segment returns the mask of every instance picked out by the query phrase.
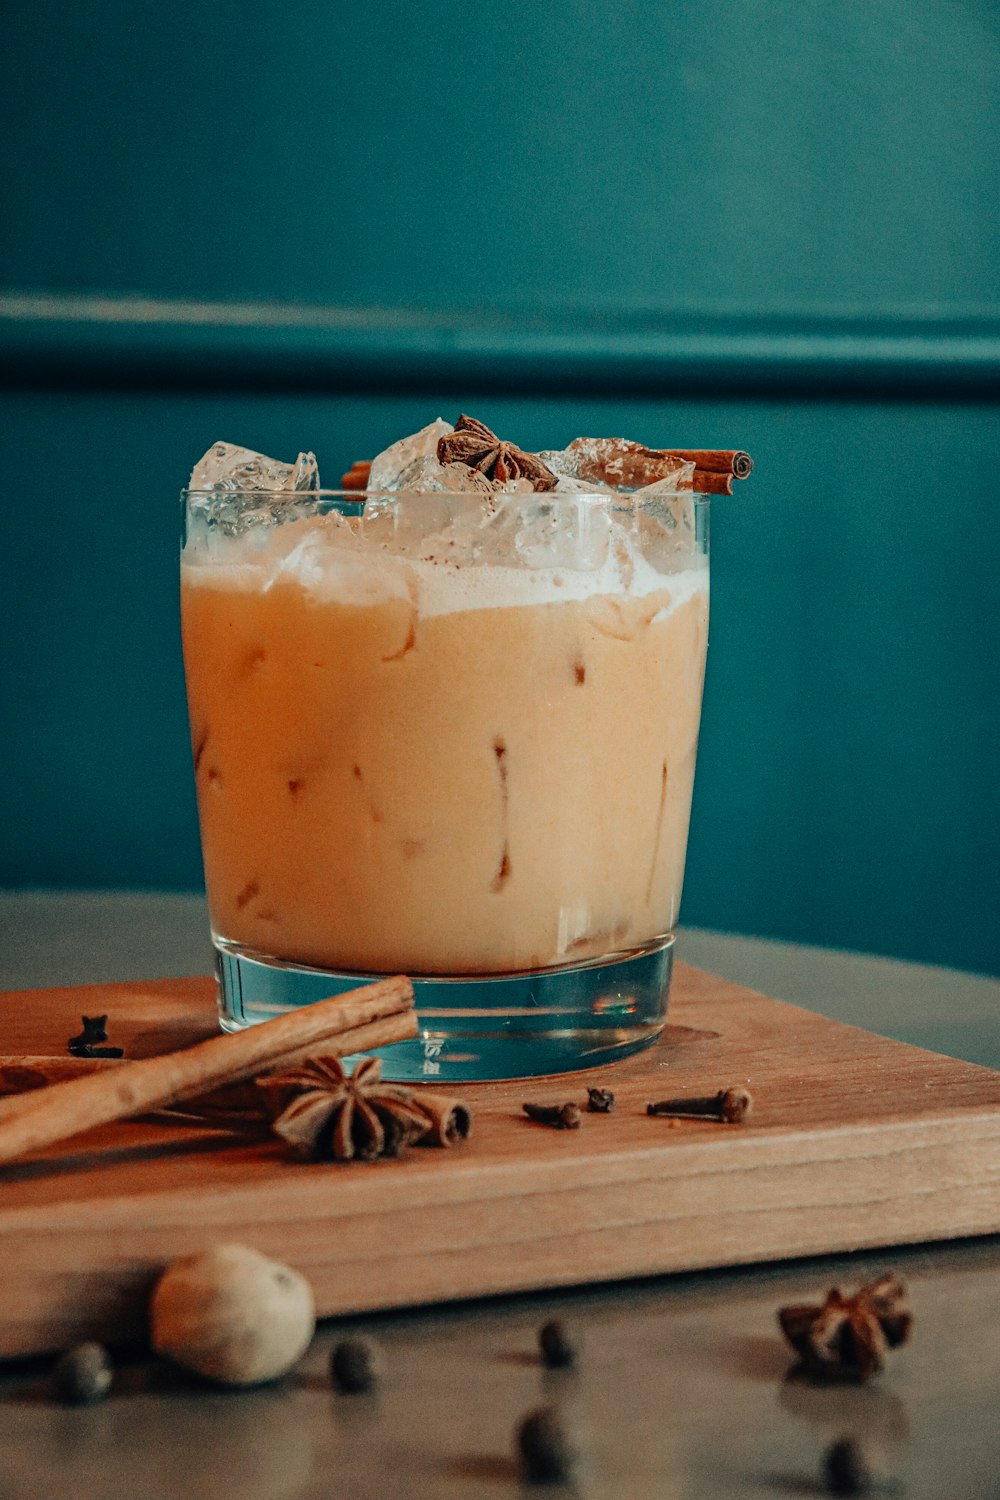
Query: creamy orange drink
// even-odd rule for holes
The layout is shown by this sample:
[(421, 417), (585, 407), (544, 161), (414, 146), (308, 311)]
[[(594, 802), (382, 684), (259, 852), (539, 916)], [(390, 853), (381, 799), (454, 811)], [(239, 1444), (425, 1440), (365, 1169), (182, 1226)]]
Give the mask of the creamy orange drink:
[(414, 438), (423, 478), (447, 470), (436, 490), (330, 497), (318, 491), (288, 489), (266, 503), (237, 490), (191, 492), (182, 569), (183, 636), (200, 823), (212, 926), (223, 967), (223, 1024), (241, 1024), (385, 972), (414, 976), (423, 1029), (406, 1075), (489, 1076), (583, 1065), (649, 1041), (663, 1023), (669, 954), (681, 893), (707, 641), (708, 573), (686, 466), (631, 496), (568, 474), (564, 489), (535, 490), (524, 473), (493, 477), (440, 464), (431, 445), (443, 423)]
[[(426, 579), (413, 567), (414, 597), (338, 599), (321, 585), (259, 567), (194, 566), (183, 571), (184, 638), (206, 875), (215, 928), (233, 941), (307, 965), (374, 972), (495, 973), (569, 962), (636, 946), (673, 927), (679, 902), (696, 747), (707, 624), (707, 579), (693, 572), (658, 581), (644, 593), (559, 600), (561, 585), (546, 577), (545, 602), (531, 603), (501, 569), (477, 569), (475, 604), (463, 576)], [(289, 529), (333, 530), (330, 518), (292, 523)]]

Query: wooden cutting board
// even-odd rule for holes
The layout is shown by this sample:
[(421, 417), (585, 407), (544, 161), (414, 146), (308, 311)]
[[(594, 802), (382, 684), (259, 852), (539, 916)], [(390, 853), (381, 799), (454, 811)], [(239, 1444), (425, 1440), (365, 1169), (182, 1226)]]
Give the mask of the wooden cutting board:
[[(147, 1292), (170, 1259), (224, 1241), (243, 1241), (300, 1269), (311, 1280), (322, 1315), (1000, 1231), (1000, 1074), (841, 1025), (680, 964), (676, 967), (669, 1026), (657, 1047), (617, 1065), (556, 1079), (463, 1086), (459, 1091), (474, 1110), (474, 1138), (453, 1150), (415, 1149), (403, 1160), (364, 1165), (304, 1164), (289, 1160), (278, 1143), (245, 1143), (204, 1128), (129, 1122), (104, 1128), (0, 1170), (0, 1356), (47, 1351), (88, 1335), (120, 1340), (142, 1335)], [(135, 1057), (167, 1051), (215, 1033), (214, 985), (208, 978), (1, 994), (5, 1053), (60, 1053), (85, 1014), (108, 1012), (111, 1037)], [(756, 1100), (752, 1121), (741, 1127), (646, 1117), (647, 1100), (746, 1084)], [(559, 1132), (526, 1121), (521, 1101), (584, 1101), (586, 1083), (614, 1088), (618, 1106), (611, 1116), (586, 1115), (579, 1131)]]

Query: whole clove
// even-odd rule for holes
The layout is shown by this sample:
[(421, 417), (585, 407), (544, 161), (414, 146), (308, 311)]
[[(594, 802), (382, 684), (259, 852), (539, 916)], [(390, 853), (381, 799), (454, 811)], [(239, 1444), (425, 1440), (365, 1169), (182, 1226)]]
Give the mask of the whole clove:
[(742, 1124), (750, 1115), (753, 1105), (752, 1095), (745, 1088), (732, 1087), (718, 1091), (715, 1095), (668, 1099), (647, 1104), (646, 1115), (679, 1118), (705, 1118), (728, 1124)]
[(332, 1383), (344, 1393), (359, 1394), (371, 1392), (380, 1383), (382, 1372), (381, 1351), (371, 1340), (359, 1335), (340, 1340), (331, 1351), (330, 1370)]
[(823, 1466), (823, 1475), (828, 1492), (838, 1496), (858, 1496), (866, 1494), (870, 1489), (871, 1476), (862, 1450), (857, 1442), (848, 1436), (834, 1442), (824, 1455)]
[(545, 1105), (525, 1102), (522, 1107), (528, 1118), (538, 1123), (547, 1125), (557, 1129), (578, 1129), (581, 1122), (581, 1111), (578, 1105), (572, 1102), (568, 1102), (562, 1105)]
[(579, 1449), (575, 1437), (557, 1408), (546, 1405), (530, 1412), (520, 1421), (516, 1434), (516, 1444), (524, 1477), (531, 1481), (546, 1483), (565, 1482), (571, 1478), (579, 1458)]
[(587, 1107), (588, 1111), (598, 1113), (609, 1113), (614, 1109), (615, 1101), (615, 1094), (609, 1089), (594, 1087), (587, 1087), (588, 1099)]
[(99, 1342), (87, 1341), (67, 1350), (57, 1361), (52, 1372), (56, 1397), (61, 1403), (69, 1405), (90, 1405), (102, 1400), (109, 1394), (113, 1380), (113, 1366), (107, 1350)]
[(107, 1041), (107, 1014), (94, 1017), (82, 1016), (82, 1030), (79, 1035), (70, 1039), (68, 1043), (68, 1051), (72, 1056), (84, 1058), (121, 1058), (124, 1054), (124, 1048), (98, 1045)]
[(70, 1039), (69, 1046), (107, 1042), (107, 1013), (94, 1017), (82, 1016), (82, 1031), (79, 1036)]
[(539, 1344), (543, 1362), (550, 1368), (565, 1368), (575, 1364), (580, 1350), (581, 1339), (577, 1331), (560, 1319), (554, 1319), (545, 1323), (539, 1330)]

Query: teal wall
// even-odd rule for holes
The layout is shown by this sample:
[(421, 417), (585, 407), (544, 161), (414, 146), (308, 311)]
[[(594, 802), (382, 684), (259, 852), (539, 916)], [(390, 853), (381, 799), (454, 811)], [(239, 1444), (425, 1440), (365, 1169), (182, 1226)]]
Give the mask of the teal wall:
[(0, 801), (0, 884), (193, 887), (201, 880), (176, 621), (176, 493), (193, 458), (218, 436), (283, 455), (311, 445), (327, 477), (437, 414), (469, 409), (527, 446), (553, 446), (580, 432), (621, 432), (655, 444), (748, 447), (758, 468), (738, 495), (714, 504), (712, 645), (684, 916), (690, 922), (998, 971), (1000, 675), (1000, 496), (994, 475), (1000, 393), (998, 124), (1000, 13), (991, 0), (700, 0), (607, 6), (588, 0), (404, 4), (113, 4), (15, 4), (0, 62), (10, 144), (0, 167), (0, 530), (7, 562), (0, 658), (6, 721)]

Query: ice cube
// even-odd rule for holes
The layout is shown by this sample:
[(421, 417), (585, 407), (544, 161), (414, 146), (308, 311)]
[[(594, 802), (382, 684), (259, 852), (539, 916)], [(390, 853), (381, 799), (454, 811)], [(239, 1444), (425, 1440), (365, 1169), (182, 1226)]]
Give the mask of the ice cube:
[[(414, 457), (407, 465), (396, 473), (393, 484), (377, 486), (379, 491), (387, 490), (396, 494), (401, 491), (431, 493), (444, 491), (447, 487), (443, 480), (443, 471), (435, 456), (426, 454)], [(369, 483), (369, 488), (375, 491), (376, 487)]]
[(542, 451), (538, 456), (558, 477), (554, 493), (575, 493), (610, 494), (614, 491), (599, 479), (595, 478), (592, 473), (583, 478), (580, 467), (585, 467), (581, 453), (572, 446), (563, 450)]
[(595, 438), (579, 437), (564, 450), (547, 452), (538, 455), (555, 473), (599, 487), (606, 485), (614, 488), (637, 489), (656, 483), (671, 483), (674, 489), (689, 487), (694, 465), (665, 451), (650, 449), (636, 442), (619, 438)]
[(548, 493), (614, 495), (614, 490), (600, 482), (593, 480), (586, 480), (564, 473), (557, 473), (557, 483), (554, 490)]
[[(416, 433), (401, 439), (379, 454), (372, 462), (367, 487), (371, 492), (394, 491), (415, 486), (403, 479), (406, 473), (417, 460), (431, 458), (437, 470), (436, 452), (439, 439), (454, 430), (451, 424), (439, 418)], [(419, 471), (430, 474), (429, 465)]]
[(307, 492), (319, 489), (318, 465), (313, 453), (300, 453), (294, 463), (282, 463), (254, 451), (220, 441), (215, 443), (195, 465), (190, 481), (190, 489), (197, 491), (236, 491)]
[(395, 482), (390, 488), (389, 493), (458, 493), (477, 492), (483, 494), (493, 494), (493, 486), (486, 477), (462, 464), (454, 463), (443, 466), (438, 463), (436, 456), (424, 454), (415, 458), (397, 474)]
[(690, 488), (678, 488), (674, 475), (633, 492), (628, 498), (632, 509), (629, 530), (632, 542), (642, 556), (660, 572), (671, 572), (688, 564), (697, 551), (694, 494)]
[[(694, 464), (686, 463), (683, 468), (690, 470), (690, 474), (679, 476), (675, 473), (634, 490), (629, 497), (633, 502), (645, 503), (663, 497), (674, 497), (685, 494), (690, 499), (693, 494), (690, 483), (690, 478), (694, 470)], [(687, 480), (686, 484), (681, 481)]]
[(558, 476), (577, 477), (579, 466), (579, 454), (571, 448), (560, 450), (552, 450), (540, 451), (537, 456), (549, 468)]
[(366, 549), (352, 536), (340, 530), (311, 525), (279, 563), (268, 587), (291, 579), (318, 599), (358, 605), (372, 604), (391, 599), (410, 600), (412, 592), (407, 565), (403, 562)]
[(502, 513), (497, 510), (492, 494), (488, 501), (477, 496), (451, 497), (446, 522), (438, 531), (423, 538), (418, 555), (425, 561), (458, 566), (487, 563), (498, 565), (510, 560), (510, 545), (502, 534)]
[(516, 553), (523, 563), (532, 568), (563, 568), (581, 571), (594, 571), (603, 567), (607, 560), (611, 535), (611, 521), (605, 504), (572, 497), (553, 498), (557, 492), (548, 492), (533, 505), (526, 504), (521, 507), (515, 541)]
[(504, 495), (522, 495), (536, 493), (534, 484), (530, 479), (523, 477), (508, 480), (502, 484), (499, 490), (494, 492)]
[[(446, 490), (456, 494), (469, 494), (494, 495), (493, 482), (480, 472), (472, 469), (462, 463), (454, 462), (439, 468), (441, 479)], [(523, 486), (529, 493), (533, 488), (529, 481), (513, 480), (504, 486), (503, 493), (515, 493), (514, 486)]]
[[(676, 474), (635, 490), (629, 498), (634, 507), (634, 514), (656, 519), (673, 537), (677, 547), (693, 547), (695, 543), (695, 524), (694, 495), (687, 475), (684, 484), (678, 485)], [(693, 465), (685, 465), (693, 474)]]

